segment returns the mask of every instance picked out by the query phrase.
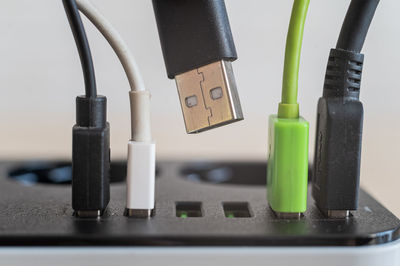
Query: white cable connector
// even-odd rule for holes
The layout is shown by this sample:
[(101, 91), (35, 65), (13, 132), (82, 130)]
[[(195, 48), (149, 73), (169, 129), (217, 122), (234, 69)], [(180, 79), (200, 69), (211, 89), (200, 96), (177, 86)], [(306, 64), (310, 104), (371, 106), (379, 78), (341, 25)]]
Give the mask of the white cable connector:
[(125, 214), (132, 217), (145, 218), (152, 216), (155, 205), (154, 195), (155, 187), (155, 143), (151, 142), (143, 142), (129, 141), (128, 146), (127, 178), (127, 205)]
[(155, 204), (155, 144), (152, 139), (151, 135), (150, 114), (150, 93), (145, 88), (141, 74), (132, 54), (127, 45), (117, 31), (97, 9), (87, 0), (76, 0), (78, 8), (96, 27), (107, 40), (117, 55), (123, 67), (129, 81), (131, 89), (129, 93), (131, 114), (131, 139), (128, 143), (127, 174), (127, 201), (125, 215), (130, 216), (144, 218), (150, 217), (153, 213)]
[(132, 139), (128, 144), (127, 180), (127, 203), (125, 215), (140, 218), (150, 217), (153, 213), (154, 208), (155, 174), (155, 143), (151, 140), (150, 113), (150, 93), (147, 91), (130, 91), (131, 113), (132, 129)]

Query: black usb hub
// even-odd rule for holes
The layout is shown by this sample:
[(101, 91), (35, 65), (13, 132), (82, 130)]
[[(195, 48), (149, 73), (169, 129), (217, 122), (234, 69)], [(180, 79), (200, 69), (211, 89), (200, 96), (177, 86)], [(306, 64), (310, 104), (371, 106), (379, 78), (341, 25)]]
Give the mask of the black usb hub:
[(361, 189), (358, 209), (347, 219), (327, 219), (320, 213), (311, 196), (308, 197), (308, 210), (300, 220), (290, 220), (278, 219), (268, 207), (266, 199), (266, 168), (264, 162), (245, 163), (235, 162), (159, 162), (157, 166), (155, 216), (148, 219), (137, 219), (124, 216), (125, 200), (125, 188), (124, 179), (126, 166), (123, 162), (111, 163), (111, 199), (107, 209), (101, 218), (79, 218), (74, 216), (71, 204), (71, 169), (69, 163), (43, 161), (39, 162), (18, 161), (0, 163), (0, 246), (204, 246), (357, 246), (374, 245), (392, 242), (400, 237), (400, 220), (366, 192)]

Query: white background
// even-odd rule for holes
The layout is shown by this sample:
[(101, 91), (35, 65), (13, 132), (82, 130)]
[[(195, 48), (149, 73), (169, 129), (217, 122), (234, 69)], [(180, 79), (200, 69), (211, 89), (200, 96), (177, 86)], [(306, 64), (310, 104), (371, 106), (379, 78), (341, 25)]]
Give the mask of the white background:
[[(232, 29), (239, 58), (233, 64), (245, 119), (241, 122), (197, 135), (186, 135), (174, 81), (167, 79), (158, 38), (151, 2), (143, 0), (93, 0), (94, 4), (109, 18), (129, 44), (141, 68), (147, 86), (152, 92), (153, 132), (157, 145), (159, 159), (188, 158), (251, 160), (266, 160), (267, 118), (269, 114), (276, 113), (280, 95), (285, 40), (292, 1), (226, 0)], [(79, 59), (70, 29), (60, 0), (0, 0), (0, 122), (0, 157), (4, 159), (17, 158), (69, 158), (71, 153), (71, 129), (74, 123), (75, 109), (75, 97), (84, 92), (83, 81)], [(400, 1), (386, 0), (380, 3), (368, 35), (363, 51), (366, 55), (362, 82), (361, 97), (365, 110), (362, 168), (362, 184), (399, 215), (400, 211), (398, 191), (400, 186), (399, 140), (400, 90), (399, 78), (400, 74), (400, 15)], [(335, 46), (337, 38), (349, 1), (345, 0), (311, 0), (304, 36), (299, 85), (299, 98), (301, 113), (310, 123), (310, 157), (313, 158), (316, 103), (321, 94), (327, 58), (330, 48)], [(108, 96), (108, 119), (112, 126), (111, 131), (112, 157), (117, 158), (125, 157), (129, 132), (128, 83), (121, 66), (108, 44), (88, 21), (84, 19), (94, 59), (99, 93)]]

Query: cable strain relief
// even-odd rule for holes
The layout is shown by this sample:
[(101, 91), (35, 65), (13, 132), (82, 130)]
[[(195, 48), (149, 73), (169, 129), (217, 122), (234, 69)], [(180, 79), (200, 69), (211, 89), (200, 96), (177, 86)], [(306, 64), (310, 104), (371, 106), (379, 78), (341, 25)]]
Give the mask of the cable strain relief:
[(363, 54), (346, 50), (338, 49), (331, 49), (328, 61), (324, 84), (323, 97), (343, 97), (352, 100), (359, 100), (361, 80), (364, 57)]
[(279, 103), (278, 112), (278, 118), (298, 118), (299, 116), (299, 104), (297, 103), (293, 104), (285, 103)]
[(84, 127), (106, 127), (106, 122), (107, 100), (105, 96), (98, 95), (97, 97), (87, 97), (82, 95), (76, 97), (76, 122), (77, 126)]
[(151, 95), (149, 91), (145, 90), (141, 91), (130, 91), (129, 94), (130, 99), (131, 121), (131, 139), (134, 141), (144, 142), (148, 142), (152, 140), (151, 133), (150, 101)]

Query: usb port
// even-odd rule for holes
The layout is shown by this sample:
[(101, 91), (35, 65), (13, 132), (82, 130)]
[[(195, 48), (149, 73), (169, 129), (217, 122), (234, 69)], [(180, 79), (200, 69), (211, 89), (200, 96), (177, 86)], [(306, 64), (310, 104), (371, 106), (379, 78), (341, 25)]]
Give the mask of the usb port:
[(231, 63), (232, 62), (221, 60), (175, 76), (187, 133), (197, 133), (244, 119), (242, 112)]
[(224, 213), (226, 218), (247, 218), (251, 217), (251, 212), (250, 214), (249, 206), (247, 202), (224, 202), (223, 205)]
[(202, 210), (202, 206), (201, 202), (177, 202), (176, 205), (176, 216), (180, 218), (198, 217), (202, 217), (203, 215)]

